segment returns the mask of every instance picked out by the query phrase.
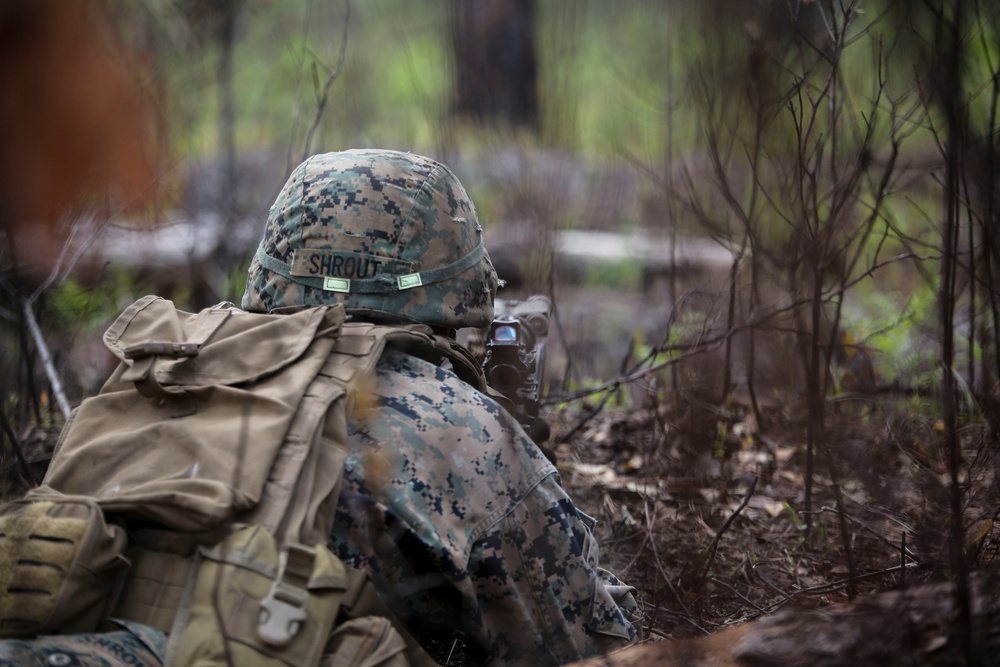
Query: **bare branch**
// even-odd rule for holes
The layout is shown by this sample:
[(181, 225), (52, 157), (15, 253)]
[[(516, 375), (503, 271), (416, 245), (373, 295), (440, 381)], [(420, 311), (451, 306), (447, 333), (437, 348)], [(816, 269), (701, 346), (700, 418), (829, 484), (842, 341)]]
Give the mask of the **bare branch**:
[[(335, 67), (328, 77), (318, 98), (317, 110), (307, 135), (302, 158), (303, 162), (311, 153), (311, 147), (313, 136), (321, 121), (328, 101), (330, 88), (341, 72), (345, 61), (348, 32), (350, 21), (351, 4), (350, 0), (345, 0), (345, 16), (338, 59)], [(318, 83), (316, 87), (318, 92)]]

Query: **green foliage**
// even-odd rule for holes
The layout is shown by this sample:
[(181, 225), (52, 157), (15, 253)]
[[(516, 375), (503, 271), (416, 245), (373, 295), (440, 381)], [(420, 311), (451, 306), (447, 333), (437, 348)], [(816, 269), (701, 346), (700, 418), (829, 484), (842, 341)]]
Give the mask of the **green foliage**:
[(782, 508), (783, 508), (798, 531), (805, 531), (806, 525), (798, 515), (798, 514), (790, 504), (788, 501), (782, 501)]
[(667, 379), (671, 373), (677, 372), (673, 363), (682, 355), (676, 348), (683, 345), (688, 345), (703, 332), (706, 313), (692, 310), (683, 312), (677, 321), (671, 325), (667, 333), (666, 340), (662, 344), (654, 345), (647, 342), (642, 332), (636, 334), (632, 358), (634, 362), (642, 361), (645, 368), (664, 366), (664, 370), (660, 372), (664, 380), (658, 384), (663, 392), (668, 385)]
[[(343, 68), (331, 85), (312, 150), (335, 150), (346, 146), (375, 145), (426, 150), (435, 143), (434, 129), (447, 109), (451, 76), (450, 36), (444, 1), (432, 0), (420, 3), (419, 11), (403, 0), (370, 0), (363, 3), (351, 2), (349, 19), (343, 2), (315, 3), (305, 0), (245, 3), (239, 13), (232, 61), (237, 150), (246, 151), (259, 147), (288, 146), (297, 159), (317, 114), (324, 87), (338, 64), (346, 19), (348, 29)], [(170, 92), (167, 101), (176, 151), (186, 156), (211, 155), (219, 152), (220, 92), (218, 84), (219, 44), (211, 32), (193, 35), (184, 15), (166, 6), (156, 9), (151, 26), (161, 31), (159, 38), (163, 83)]]
[(938, 346), (935, 342), (938, 334), (935, 325), (937, 318), (937, 298), (936, 285), (914, 286), (907, 298), (887, 290), (870, 290), (861, 295), (859, 308), (865, 314), (845, 319), (845, 329), (856, 331), (855, 337), (872, 350), (875, 365), (883, 382), (898, 382), (905, 386), (926, 387), (934, 382)]
[[(695, 147), (697, 112), (678, 103), (692, 49), (706, 50), (706, 41), (687, 33), (683, 7), (651, 2), (610, 5), (591, 0), (570, 3), (537, 3), (536, 38), (544, 134), (549, 145), (595, 155), (633, 154), (647, 159), (650, 147), (664, 147), (668, 130), (678, 151)], [(329, 98), (313, 148), (333, 150), (350, 145), (375, 145), (427, 151), (441, 144), (450, 107), (453, 71), (452, 7), (444, 0), (369, 0), (351, 3), (343, 70), (330, 87)], [(238, 150), (288, 145), (296, 155), (315, 116), (322, 89), (338, 61), (347, 3), (292, 1), (245, 3), (239, 13), (233, 57)], [(157, 32), (173, 135), (179, 153), (186, 155), (216, 154), (219, 148), (218, 44), (208, 27), (193, 31), (183, 15), (166, 5), (151, 9), (150, 27)], [(670, 112), (670, 128), (664, 121)]]
[(635, 290), (640, 288), (643, 268), (639, 262), (626, 260), (621, 261), (589, 263), (585, 268), (582, 284), (586, 286), (613, 289)]
[(566, 393), (570, 395), (584, 393), (588, 396), (587, 405), (581, 405), (578, 401), (560, 402), (555, 405), (561, 411), (569, 410), (573, 411), (590, 409), (592, 405), (603, 405), (604, 409), (613, 410), (627, 407), (627, 397), (624, 387), (601, 388), (603, 384), (599, 379), (588, 379), (581, 381), (574, 378), (569, 378), (566, 383)]
[[(93, 290), (71, 279), (67, 279), (47, 291), (45, 297), (49, 312), (54, 320), (51, 324), (61, 330), (86, 331), (96, 331), (106, 326), (109, 320), (117, 316), (118, 304), (112, 295), (116, 290)], [(117, 279), (121, 280), (123, 276), (119, 275)]]
[(240, 263), (229, 270), (224, 277), (224, 283), (222, 289), (222, 294), (224, 299), (239, 305), (245, 292), (248, 275), (245, 267), (249, 264), (249, 257), (246, 262)]

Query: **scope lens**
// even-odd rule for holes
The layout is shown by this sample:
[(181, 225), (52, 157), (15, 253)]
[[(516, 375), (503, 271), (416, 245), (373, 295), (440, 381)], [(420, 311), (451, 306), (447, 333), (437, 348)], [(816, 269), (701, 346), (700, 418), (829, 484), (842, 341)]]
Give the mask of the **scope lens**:
[(511, 325), (502, 325), (495, 328), (493, 337), (495, 341), (502, 342), (516, 342), (518, 339), (518, 333), (517, 328)]

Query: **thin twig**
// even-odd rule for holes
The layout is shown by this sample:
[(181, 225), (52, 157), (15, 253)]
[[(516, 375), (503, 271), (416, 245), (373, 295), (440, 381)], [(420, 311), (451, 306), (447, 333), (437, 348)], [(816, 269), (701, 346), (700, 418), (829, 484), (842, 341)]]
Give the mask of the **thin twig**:
[(594, 408), (590, 410), (581, 418), (577, 422), (572, 429), (561, 437), (556, 444), (556, 447), (571, 440), (587, 423), (601, 412), (609, 400), (612, 395), (611, 391), (602, 396), (601, 400)]
[(64, 418), (68, 420), (71, 412), (70, 405), (65, 395), (62, 382), (57, 372), (46, 342), (35, 317), (29, 300), (22, 297), (22, 307), (26, 323), (34, 341), (51, 386), (52, 393)]
[(459, 639), (455, 639), (445, 662), (445, 665), (450, 665), (452, 656), (458, 644)]
[[(90, 214), (88, 220), (76, 219), (72, 221), (69, 233), (48, 276), (26, 300), (28, 304), (33, 304), (39, 297), (43, 293), (55, 284), (61, 284), (88, 250), (96, 241), (103, 227), (108, 224), (107, 220), (102, 223), (96, 222), (96, 216)], [(83, 238), (82, 242), (76, 243), (79, 237)]]
[[(0, 425), (10, 442), (22, 474), (25, 480), (32, 488), (37, 487), (38, 483), (34, 478), (30, 468), (17, 439), (4, 413), (0, 409)], [(7, 470), (6, 468), (3, 473), (6, 474)]]
[(906, 584), (905, 570), (906, 566), (906, 537), (907, 533), (904, 531), (901, 536), (900, 555), (900, 588), (905, 588)]
[[(847, 587), (849, 583), (849, 579), (843, 579), (796, 590), (792, 592), (792, 596), (810, 595), (824, 593), (828, 593), (836, 590), (840, 590)], [(920, 563), (912, 562), (905, 565), (905, 567), (897, 565), (880, 570), (857, 575), (854, 580), (856, 582), (908, 569), (921, 569), (929, 566)]]
[(650, 536), (650, 547), (653, 552), (655, 567), (664, 580), (673, 595), (675, 600), (685, 613), (690, 614), (686, 604), (671, 580), (669, 575), (663, 567), (656, 544), (652, 521), (650, 516), (648, 501), (644, 505), (644, 515), (647, 531)]
[(345, 17), (338, 60), (334, 70), (327, 79), (318, 102), (316, 113), (306, 138), (302, 159), (305, 160), (310, 154), (313, 136), (320, 123), (328, 101), (331, 85), (339, 76), (342, 70), (345, 59), (351, 8), (350, 0), (346, 0)]
[[(704, 337), (705, 331), (699, 332), (698, 340), (690, 343), (663, 345), (656, 348), (647, 358), (652, 358), (657, 354), (680, 353), (676, 356), (664, 361), (603, 383), (595, 387), (577, 391), (548, 396), (543, 402), (544, 406), (577, 400), (631, 383), (675, 365), (686, 359), (718, 348), (727, 338), (735, 333), (761, 326), (769, 321), (811, 302), (811, 298), (802, 298), (760, 317), (753, 316), (745, 323), (711, 337)], [(872, 276), (876, 270), (893, 263), (908, 259), (926, 260), (936, 258), (904, 253), (872, 265), (860, 276), (837, 289), (823, 292), (822, 301), (827, 302), (842, 295), (864, 278)]]
[(706, 577), (715, 557), (718, 544), (722, 536), (736, 518), (747, 505), (755, 490), (756, 485), (759, 478), (755, 476), (739, 506), (735, 509), (719, 529), (713, 539), (706, 552), (703, 565), (695, 584), (695, 588), (698, 589)]
[(711, 577), (711, 581), (727, 588), (749, 605), (755, 608), (762, 614), (767, 614), (768, 612), (757, 604), (741, 593), (732, 585), (724, 580), (720, 579), (717, 577)]
[[(715, 626), (717, 628), (724, 624), (713, 621), (709, 619), (697, 618), (690, 614), (679, 613), (676, 610), (662, 607), (657, 607), (655, 611), (669, 616), (683, 620), (687, 622), (699, 630), (702, 634), (706, 635), (711, 634), (711, 630), (699, 624), (699, 622), (709, 625)], [(650, 634), (656, 634), (663, 636), (659, 630), (649, 629)]]

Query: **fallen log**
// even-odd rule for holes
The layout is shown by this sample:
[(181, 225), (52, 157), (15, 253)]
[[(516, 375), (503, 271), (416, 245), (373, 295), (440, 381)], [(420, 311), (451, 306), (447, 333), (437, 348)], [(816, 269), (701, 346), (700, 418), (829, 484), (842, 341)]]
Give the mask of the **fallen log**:
[(969, 646), (962, 639), (955, 602), (955, 586), (949, 583), (930, 584), (859, 598), (853, 602), (808, 609), (786, 609), (777, 614), (737, 626), (697, 639), (654, 641), (632, 646), (602, 657), (574, 663), (573, 667), (742, 667), (937, 667), (959, 665), (1000, 665), (1000, 573), (994, 570), (970, 576), (971, 622)]

